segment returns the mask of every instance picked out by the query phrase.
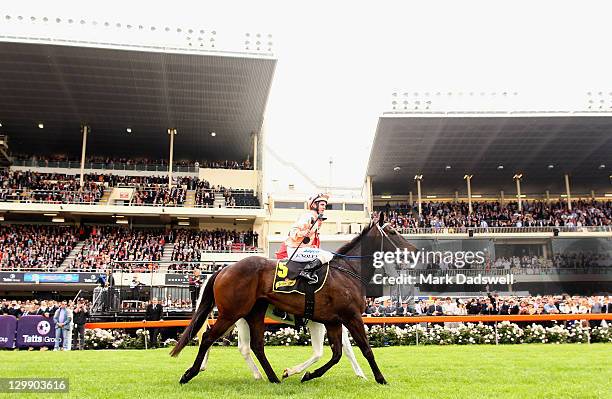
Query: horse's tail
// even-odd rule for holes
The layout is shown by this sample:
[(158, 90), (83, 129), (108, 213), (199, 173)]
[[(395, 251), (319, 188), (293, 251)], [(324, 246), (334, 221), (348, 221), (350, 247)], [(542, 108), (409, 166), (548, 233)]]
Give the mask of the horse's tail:
[(170, 353), (171, 356), (176, 357), (189, 342), (190, 340), (194, 338), (208, 318), (209, 315), (212, 311), (215, 303), (214, 298), (214, 293), (213, 289), (214, 283), (219, 271), (217, 271), (209, 278), (205, 287), (200, 304), (194, 314), (190, 323), (186, 328), (175, 346)]

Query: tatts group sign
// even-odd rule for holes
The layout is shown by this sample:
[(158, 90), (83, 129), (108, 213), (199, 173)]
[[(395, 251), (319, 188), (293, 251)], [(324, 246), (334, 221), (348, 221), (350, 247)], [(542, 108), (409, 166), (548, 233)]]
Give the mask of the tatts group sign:
[(34, 347), (41, 347), (45, 346), (49, 347), (53, 347), (55, 343), (55, 324), (53, 319), (37, 315), (30, 316), (21, 316), (17, 325), (17, 335), (16, 339), (17, 347), (21, 348)]

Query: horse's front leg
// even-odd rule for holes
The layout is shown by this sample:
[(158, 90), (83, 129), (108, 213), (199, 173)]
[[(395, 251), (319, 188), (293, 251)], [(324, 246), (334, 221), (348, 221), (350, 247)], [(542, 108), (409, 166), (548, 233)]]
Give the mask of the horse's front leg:
[(286, 368), (283, 372), (282, 377), (283, 379), (302, 372), (320, 359), (323, 354), (324, 339), (326, 330), (324, 325), (320, 323), (309, 321), (307, 327), (311, 336), (311, 342), (313, 350), (313, 355), (305, 362), (290, 368)]

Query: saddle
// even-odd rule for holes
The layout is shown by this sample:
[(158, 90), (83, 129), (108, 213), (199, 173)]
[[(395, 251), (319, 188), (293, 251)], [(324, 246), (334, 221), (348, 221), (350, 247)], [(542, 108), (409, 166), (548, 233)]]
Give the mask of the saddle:
[(272, 288), (273, 292), (289, 294), (292, 293), (297, 293), (305, 296), (305, 305), (303, 318), (312, 320), (314, 315), (315, 303), (315, 293), (319, 291), (324, 285), (327, 279), (329, 268), (329, 263), (325, 264), (315, 272), (319, 281), (315, 284), (308, 284), (305, 278), (300, 278), (299, 274), (307, 262), (288, 261), (284, 259), (277, 261)]
[(315, 284), (310, 284), (303, 278), (299, 277), (299, 274), (303, 269), (307, 262), (287, 261), (287, 259), (277, 260), (275, 272), (275, 276), (273, 284), (273, 291), (279, 293), (284, 293), (288, 294), (293, 293), (297, 293), (304, 295), (311, 290), (314, 294), (322, 288), (326, 281), (329, 269), (329, 264), (325, 264), (315, 272), (318, 278), (318, 282)]

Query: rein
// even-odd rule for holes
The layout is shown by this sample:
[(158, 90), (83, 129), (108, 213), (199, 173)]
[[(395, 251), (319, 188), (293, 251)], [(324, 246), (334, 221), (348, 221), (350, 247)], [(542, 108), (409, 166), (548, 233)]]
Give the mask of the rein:
[(366, 286), (370, 283), (366, 281), (360, 276), (360, 275), (352, 271), (353, 270), (346, 269), (340, 266), (331, 263), (330, 262), (329, 267), (344, 273), (357, 280), (363, 285)]

